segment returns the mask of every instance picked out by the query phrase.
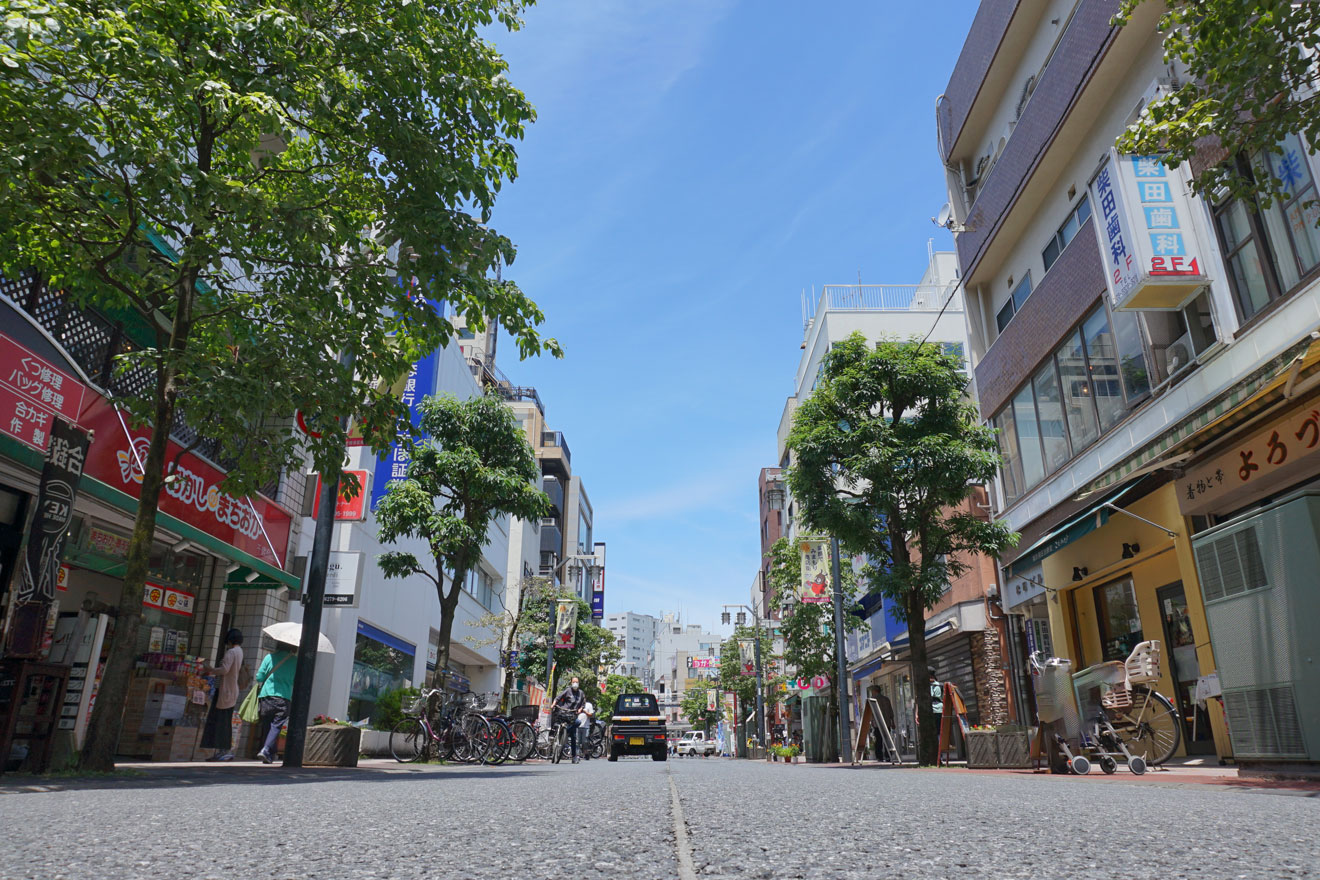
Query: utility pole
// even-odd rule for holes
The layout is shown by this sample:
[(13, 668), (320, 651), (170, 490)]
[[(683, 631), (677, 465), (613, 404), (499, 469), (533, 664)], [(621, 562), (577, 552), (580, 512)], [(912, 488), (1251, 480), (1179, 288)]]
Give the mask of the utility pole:
[(838, 715), (839, 750), (842, 763), (852, 764), (852, 750), (849, 738), (849, 731), (846, 680), (846, 658), (844, 652), (844, 614), (839, 541), (837, 537), (831, 536), (831, 572), (833, 583), (835, 652), (836, 658), (836, 673), (835, 690)]

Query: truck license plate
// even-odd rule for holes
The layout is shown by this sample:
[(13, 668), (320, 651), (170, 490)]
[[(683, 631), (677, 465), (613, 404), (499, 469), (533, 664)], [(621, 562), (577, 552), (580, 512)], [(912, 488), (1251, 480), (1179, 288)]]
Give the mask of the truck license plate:
[(644, 745), (644, 737), (629, 737), (629, 745)]

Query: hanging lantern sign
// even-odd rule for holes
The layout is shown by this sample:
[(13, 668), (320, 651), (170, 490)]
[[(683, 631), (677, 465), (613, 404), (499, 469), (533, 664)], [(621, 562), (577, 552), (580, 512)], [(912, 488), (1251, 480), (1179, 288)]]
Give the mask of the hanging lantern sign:
[(799, 546), (801, 557), (801, 580), (799, 592), (799, 600), (805, 603), (816, 604), (826, 604), (831, 602), (829, 568), (829, 541), (817, 538), (808, 538), (800, 541)]
[(751, 676), (755, 674), (755, 645), (753, 639), (739, 639), (738, 641), (740, 656), (740, 671), (743, 676)]

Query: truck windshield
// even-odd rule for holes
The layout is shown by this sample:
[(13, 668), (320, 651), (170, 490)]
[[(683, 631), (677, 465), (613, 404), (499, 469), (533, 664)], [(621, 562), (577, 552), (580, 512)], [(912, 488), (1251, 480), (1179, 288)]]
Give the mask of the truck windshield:
[(659, 714), (658, 705), (655, 696), (648, 694), (632, 695), (627, 694), (619, 696), (616, 702), (615, 714), (641, 714), (654, 715)]

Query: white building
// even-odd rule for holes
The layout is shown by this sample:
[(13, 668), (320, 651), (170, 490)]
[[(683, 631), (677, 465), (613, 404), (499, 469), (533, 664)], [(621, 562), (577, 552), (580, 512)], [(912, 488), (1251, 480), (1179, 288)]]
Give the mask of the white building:
[(653, 688), (663, 712), (674, 722), (682, 721), (681, 703), (686, 690), (702, 685), (703, 681), (718, 677), (722, 638), (719, 634), (707, 631), (699, 624), (682, 624), (679, 615), (667, 611), (659, 621), (654, 664), (652, 668)]
[[(335, 654), (319, 656), (310, 711), (353, 720), (370, 717), (378, 695), (401, 686), (419, 686), (436, 664), (441, 609), (434, 584), (423, 576), (385, 580), (376, 559), (389, 549), (411, 552), (426, 566), (433, 564), (427, 546), (418, 539), (387, 546), (377, 540), (372, 508), (384, 492), (388, 481), (401, 475), (390, 455), (378, 461), (368, 449), (349, 449), (349, 466), (364, 483), (362, 518), (336, 522), (321, 630), (335, 647)], [(535, 524), (511, 523), (505, 516), (491, 522), (486, 547), (459, 600), (450, 646), (450, 670), (467, 679), (473, 691), (492, 692), (500, 687), (499, 644), (473, 645), (469, 639), (492, 638), (495, 634), (471, 625), (486, 613), (504, 610), (506, 588), (534, 567), (540, 551)], [(449, 346), (420, 361), (414, 379), (416, 405), (424, 395), (449, 393), (464, 399), (480, 394), (482, 389), (457, 344)], [(310, 554), (315, 522), (309, 515), (302, 524), (301, 555)], [(293, 618), (301, 619), (301, 606), (294, 602)]]
[(660, 619), (654, 616), (629, 612), (606, 615), (605, 626), (615, 637), (623, 654), (612, 672), (619, 674), (633, 676), (641, 681), (645, 689), (650, 690), (654, 682), (653, 665), (656, 653), (660, 624)]

